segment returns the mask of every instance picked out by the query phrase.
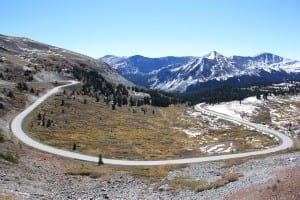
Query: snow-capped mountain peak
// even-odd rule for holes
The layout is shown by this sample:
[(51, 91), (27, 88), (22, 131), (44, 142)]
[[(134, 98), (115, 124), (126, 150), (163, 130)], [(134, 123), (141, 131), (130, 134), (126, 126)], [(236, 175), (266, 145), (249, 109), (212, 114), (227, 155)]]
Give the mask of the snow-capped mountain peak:
[(222, 57), (224, 56), (219, 53), (215, 51), (211, 51), (211, 52), (203, 56), (203, 57), (213, 60), (217, 58), (218, 57)]
[(253, 57), (256, 61), (261, 62), (263, 62), (267, 64), (272, 64), (281, 62), (285, 59), (281, 57), (274, 54), (269, 53), (265, 52), (266, 53), (261, 53)]
[(300, 61), (285, 58), (269, 53), (261, 53), (253, 57), (247, 56), (235, 56), (227, 57), (215, 51), (213, 51), (201, 57), (173, 57), (151, 58), (136, 56), (125, 58), (125, 57), (109, 59), (107, 57), (102, 60), (110, 64), (123, 75), (131, 81), (137, 84), (154, 89), (176, 92), (183, 92), (195, 90), (201, 88), (210, 87), (221, 84), (225, 82), (229, 82), (232, 84), (244, 84), (259, 83), (276, 81), (280, 81), (288, 79), (300, 79)]

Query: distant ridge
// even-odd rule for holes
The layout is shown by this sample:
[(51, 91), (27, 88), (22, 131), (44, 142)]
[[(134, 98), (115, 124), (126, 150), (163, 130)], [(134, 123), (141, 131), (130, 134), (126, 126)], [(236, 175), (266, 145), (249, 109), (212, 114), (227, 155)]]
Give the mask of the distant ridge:
[(261, 53), (254, 56), (236, 56), (227, 57), (215, 51), (212, 51), (204, 56), (196, 57), (189, 56), (185, 57), (173, 57), (149, 58), (141, 56), (124, 57), (110, 56), (105, 56), (99, 59), (109, 64), (127, 79), (135, 83), (149, 88), (172, 92), (183, 92), (192, 91), (204, 88), (209, 88), (224, 84), (243, 85), (248, 84), (254, 84), (268, 82), (277, 82), (289, 79), (300, 79), (300, 62), (296, 60), (281, 57), (271, 53)]

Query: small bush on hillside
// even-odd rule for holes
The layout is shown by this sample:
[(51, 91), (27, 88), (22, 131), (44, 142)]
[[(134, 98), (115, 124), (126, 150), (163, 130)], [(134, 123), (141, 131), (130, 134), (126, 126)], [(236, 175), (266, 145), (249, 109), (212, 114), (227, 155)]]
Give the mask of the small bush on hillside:
[(2, 136), (0, 136), (0, 143), (4, 143), (4, 137)]
[(11, 162), (12, 163), (17, 164), (18, 162), (18, 158), (14, 157), (10, 152), (5, 152), (7, 153), (0, 153), (0, 157), (7, 161)]

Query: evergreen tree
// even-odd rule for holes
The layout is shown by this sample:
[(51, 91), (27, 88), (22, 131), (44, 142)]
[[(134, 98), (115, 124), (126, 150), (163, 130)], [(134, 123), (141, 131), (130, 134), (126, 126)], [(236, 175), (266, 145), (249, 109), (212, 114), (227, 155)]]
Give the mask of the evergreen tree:
[(39, 113), (38, 112), (37, 119), (37, 120), (41, 120), (42, 119), (42, 115)]
[(122, 101), (123, 105), (127, 105), (128, 103), (127, 97), (125, 96), (124, 95)]
[(100, 165), (104, 164), (102, 159), (102, 155), (100, 154), (98, 158), (98, 165)]
[(11, 90), (7, 93), (7, 97), (14, 99), (15, 98), (13, 92)]
[(49, 119), (48, 118), (46, 126), (47, 128), (51, 126), (51, 120)]
[(135, 102), (136, 101), (132, 98), (134, 97), (130, 97), (129, 104), (131, 107), (136, 105)]
[(34, 89), (32, 87), (30, 90), (30, 93), (34, 94), (32, 93), (34, 93)]
[(99, 95), (95, 95), (97, 96), (94, 98), (96, 98), (96, 102), (99, 102), (100, 100)]

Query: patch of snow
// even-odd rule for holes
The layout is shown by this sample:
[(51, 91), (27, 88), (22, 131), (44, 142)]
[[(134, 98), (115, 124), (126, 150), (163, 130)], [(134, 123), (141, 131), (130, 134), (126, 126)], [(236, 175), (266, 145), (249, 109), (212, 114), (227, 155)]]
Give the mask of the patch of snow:
[(0, 80), (0, 86), (11, 86), (15, 85), (15, 83), (9, 82), (4, 80)]
[(221, 153), (229, 153), (233, 151), (236, 151), (236, 149), (234, 148), (232, 143), (228, 144), (230, 145), (223, 143), (219, 144), (211, 144), (201, 147), (200, 148), (201, 151), (205, 153), (211, 154), (216, 153), (220, 154)]
[(222, 153), (229, 153), (235, 151), (237, 151), (231, 147), (228, 147), (228, 148), (222, 151)]
[(216, 57), (215, 53), (213, 52), (209, 54), (207, 58), (210, 59), (215, 59)]
[(182, 131), (190, 137), (194, 137), (202, 135), (201, 131), (197, 130), (183, 129)]
[(293, 101), (300, 101), (300, 95), (296, 95), (298, 96), (292, 96), (291, 99)]
[(22, 66), (24, 67), (22, 67), (25, 72), (26, 70), (31, 71), (31, 68), (25, 65)]
[(134, 97), (139, 98), (149, 97), (151, 96), (147, 93), (141, 92), (135, 92), (134, 90), (133, 95)]
[(38, 81), (39, 82), (45, 82), (43, 81), (49, 82), (58, 81), (67, 80), (67, 78), (60, 75), (54, 72), (50, 72), (42, 71), (34, 75), (34, 79)]
[(27, 97), (27, 98), (29, 102), (29, 104), (37, 100), (39, 98), (37, 96), (29, 94)]
[(250, 97), (240, 101), (234, 101), (216, 104), (214, 105), (207, 105), (207, 108), (214, 111), (234, 117), (242, 119), (242, 115), (245, 115), (250, 116), (255, 115), (259, 105), (263, 103), (263, 101), (261, 100), (256, 99), (256, 97)]

